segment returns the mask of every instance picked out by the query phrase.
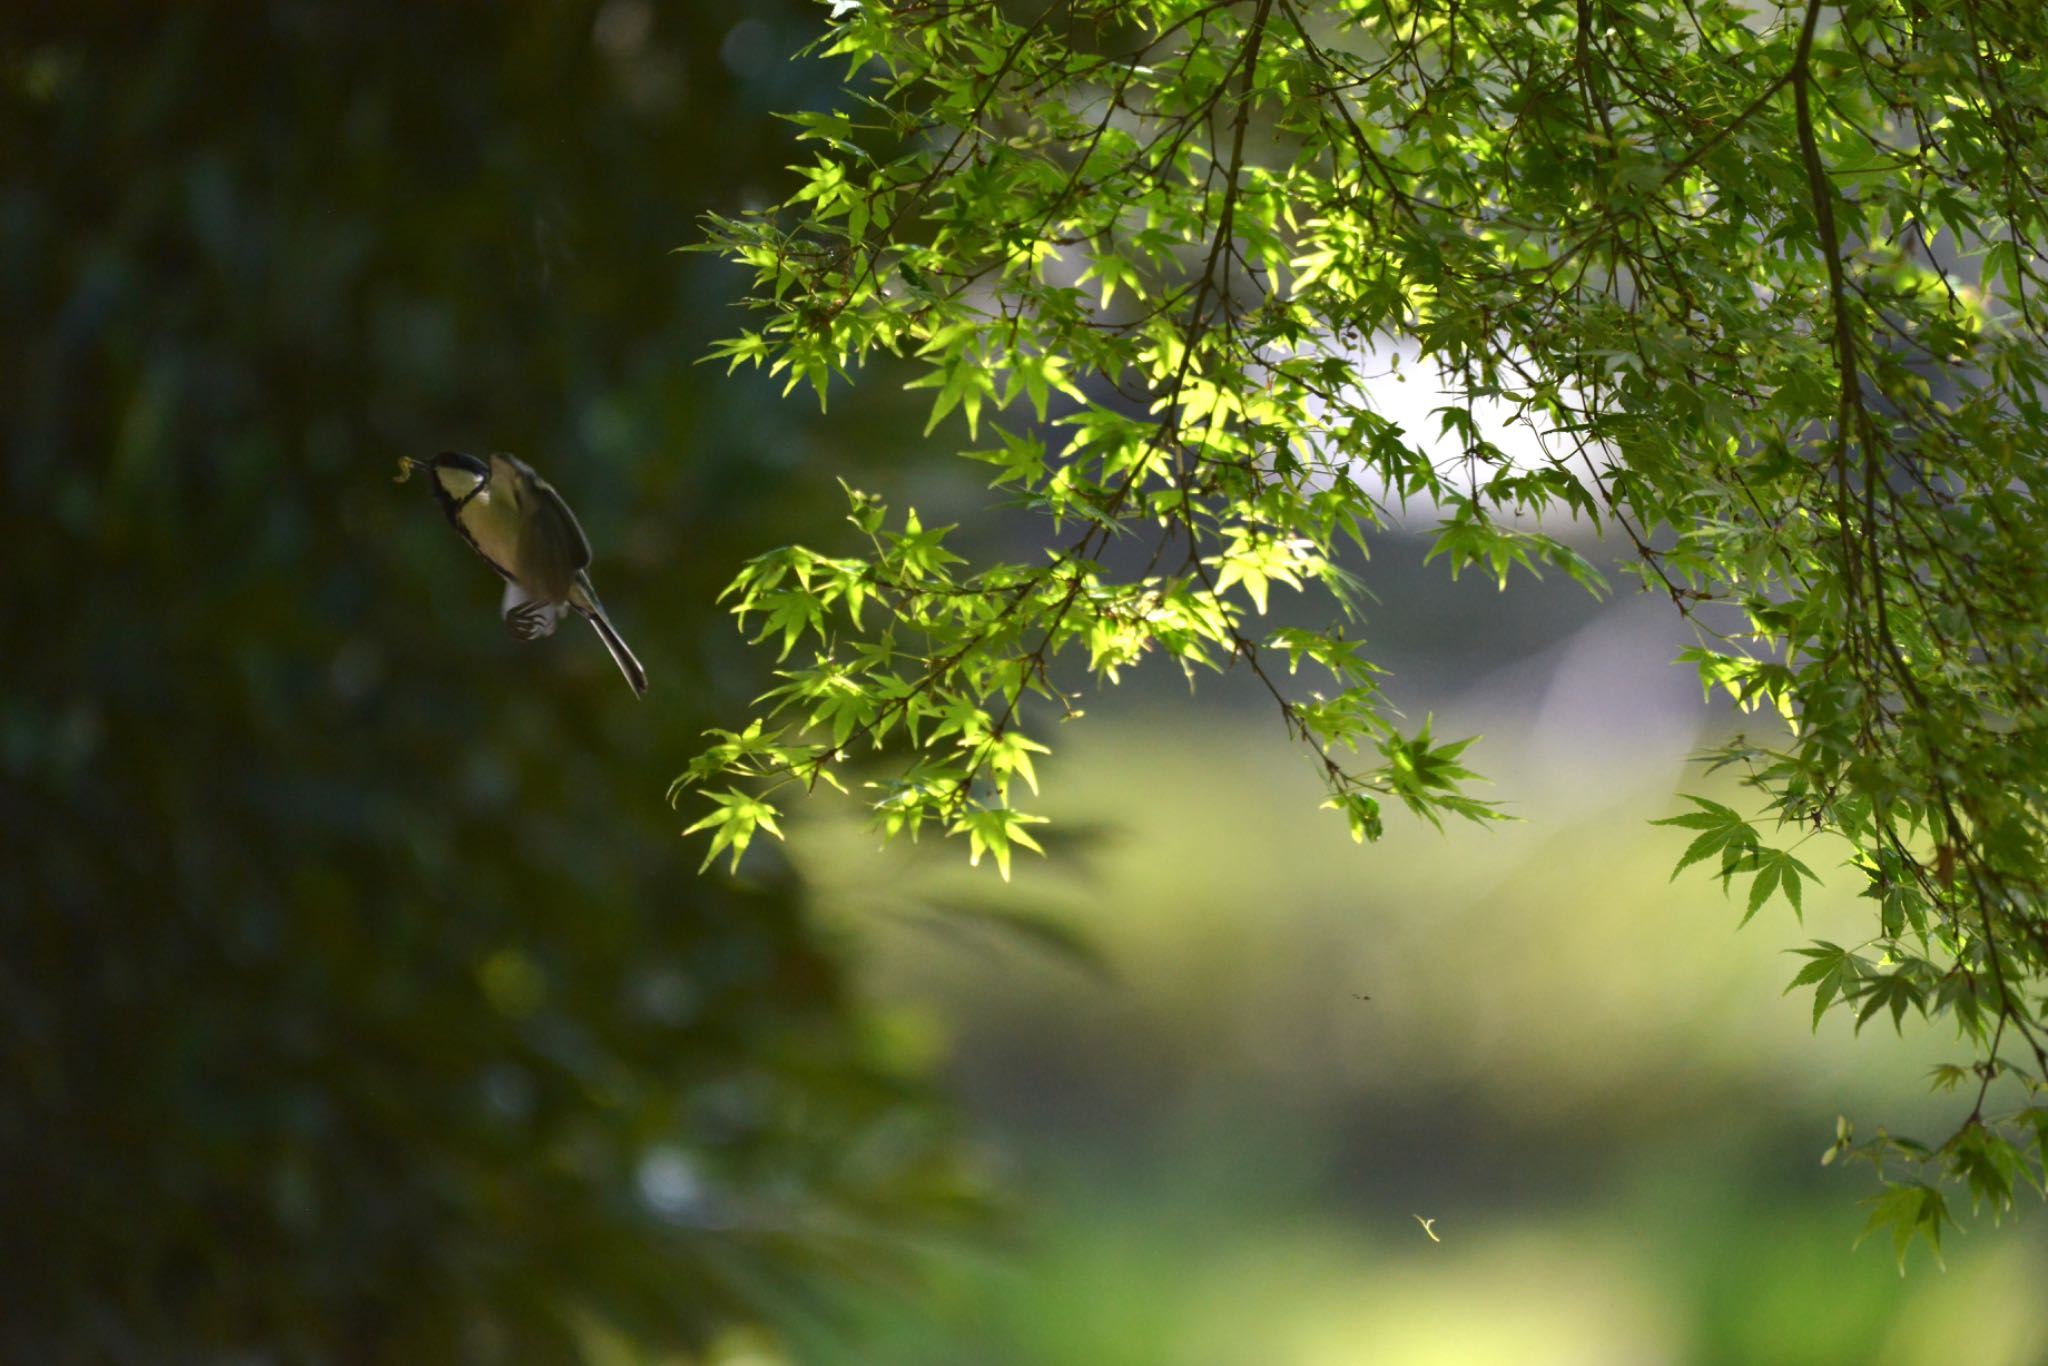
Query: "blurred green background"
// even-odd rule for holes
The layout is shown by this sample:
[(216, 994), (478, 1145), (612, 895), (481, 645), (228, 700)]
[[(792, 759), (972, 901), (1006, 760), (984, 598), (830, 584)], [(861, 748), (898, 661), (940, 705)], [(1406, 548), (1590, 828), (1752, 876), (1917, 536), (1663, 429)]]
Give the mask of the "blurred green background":
[[(1366, 571), (1382, 602), (1368, 626), (1404, 701), (1462, 735), (1523, 825), (1440, 834), (1395, 820), (1384, 845), (1355, 849), (1257, 697), (1143, 676), (1058, 733), (1045, 773), (1062, 843), (1006, 890), (939, 843), (879, 855), (851, 808), (820, 799), (737, 880), (700, 876), (661, 794), (704, 725), (733, 718), (767, 675), (711, 600), (745, 555), (790, 539), (837, 545), (841, 475), (950, 521), (977, 506), (975, 480), (935, 462), (888, 376), (815, 407), (692, 362), (734, 322), (739, 273), (675, 249), (701, 214), (771, 199), (793, 154), (772, 112), (832, 101), (836, 69), (784, 60), (820, 23), (806, 3), (11, 5), (0, 17), (0, 431), (5, 440), (0, 667), (0, 1360), (34, 1362), (1303, 1363), (2044, 1362), (2048, 1248), (2038, 1218), (1953, 1238), (1944, 1272), (1854, 1243), (1867, 1176), (1819, 1168), (1837, 1112), (1937, 1135), (1955, 1115), (1921, 1088), (1942, 1039), (1810, 1027), (1785, 948), (1859, 932), (1846, 896), (1749, 925), (1706, 877), (1666, 881), (1678, 842), (1645, 823), (1703, 780), (1681, 758), (1730, 719), (1666, 662), (1680, 641), (1653, 602), (1590, 603), (1557, 585), (1450, 584), (1392, 534)], [(495, 622), (496, 586), (394, 464), (449, 446), (521, 452), (564, 489), (599, 548), (594, 575), (655, 685), (637, 704), (587, 632), (523, 647)]]
[[(706, 207), (737, 208), (783, 156), (769, 108), (819, 95), (778, 59), (813, 18), (798, 6), (659, 12), (647, 4), (8, 6), (0, 20), (0, 411), (7, 456), (0, 650), (0, 1241), (0, 1361), (555, 1362), (622, 1343), (693, 1351), (744, 1325), (788, 1322), (895, 1268), (918, 1239), (978, 1225), (985, 1206), (976, 1162), (887, 1013), (863, 1002), (845, 935), (813, 918), (787, 871), (765, 864), (742, 886), (700, 877), (662, 793), (699, 731), (760, 687), (712, 599), (743, 553), (828, 521), (843, 501), (831, 477), (879, 458), (869, 424), (832, 427), (692, 362), (727, 322), (730, 279), (711, 262), (671, 254)], [(524, 649), (496, 621), (494, 577), (453, 538), (421, 483), (393, 487), (397, 459), (451, 447), (524, 453), (560, 483), (602, 551), (593, 573), (656, 682), (638, 703), (587, 630)]]

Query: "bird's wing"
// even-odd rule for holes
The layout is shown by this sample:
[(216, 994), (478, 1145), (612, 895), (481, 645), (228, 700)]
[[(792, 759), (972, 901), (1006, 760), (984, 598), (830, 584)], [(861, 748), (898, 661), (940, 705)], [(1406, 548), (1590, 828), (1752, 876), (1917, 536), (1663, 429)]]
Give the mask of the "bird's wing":
[(574, 514), (555, 488), (523, 462), (507, 456), (515, 465), (526, 474), (539, 498), (539, 506), (534, 509), (534, 517), (547, 519), (553, 524), (551, 529), (560, 537), (556, 543), (572, 547), (574, 561), (567, 566), (570, 573), (587, 568), (592, 558), (590, 546)]
[(555, 492), (542, 486), (528, 489), (517, 534), (517, 551), (514, 557), (516, 576), (538, 599), (560, 601), (570, 594), (577, 575), (590, 560), (590, 550), (573, 516)]
[(552, 635), (557, 625), (570, 609), (567, 602), (545, 602), (536, 598), (517, 582), (508, 580), (501, 602), (501, 612), (508, 630), (517, 639), (530, 641)]

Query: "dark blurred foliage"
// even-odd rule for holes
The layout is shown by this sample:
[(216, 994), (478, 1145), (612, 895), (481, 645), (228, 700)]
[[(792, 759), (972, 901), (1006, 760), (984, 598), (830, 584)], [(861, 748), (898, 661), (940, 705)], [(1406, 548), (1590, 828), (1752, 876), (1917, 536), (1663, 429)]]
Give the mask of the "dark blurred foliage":
[[(672, 255), (704, 208), (733, 209), (791, 157), (769, 109), (825, 100), (832, 73), (785, 64), (817, 16), (804, 4), (10, 4), (0, 19), (0, 420), (5, 442), (0, 659), (0, 1354), (7, 1361), (572, 1361), (603, 1324), (650, 1348), (690, 1347), (722, 1327), (792, 1314), (908, 1236), (973, 1217), (978, 1187), (916, 1061), (851, 993), (844, 949), (803, 916), (798, 887), (772, 870), (748, 890), (701, 878), (661, 794), (699, 729), (757, 686), (711, 598), (744, 555), (835, 519), (859, 415), (822, 427), (767, 389), (690, 364), (724, 328), (734, 279), (706, 258)], [(498, 583), (446, 529), (421, 483), (392, 487), (397, 458), (452, 447), (522, 453), (564, 490), (598, 547), (593, 576), (654, 681), (637, 703), (587, 630), (522, 646), (497, 623)]]

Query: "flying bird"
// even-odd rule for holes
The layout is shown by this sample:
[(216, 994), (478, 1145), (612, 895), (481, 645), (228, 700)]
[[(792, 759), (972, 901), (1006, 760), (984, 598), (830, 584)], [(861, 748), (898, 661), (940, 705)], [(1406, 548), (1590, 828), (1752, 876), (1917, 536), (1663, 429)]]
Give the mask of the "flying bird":
[(398, 482), (404, 482), (419, 467), (432, 475), (432, 493), (453, 527), (506, 582), (500, 610), (508, 629), (517, 639), (532, 640), (551, 635), (562, 618), (572, 611), (588, 619), (637, 696), (646, 694), (646, 672), (609, 620), (587, 573), (592, 551), (575, 517), (557, 491), (524, 462), (504, 452), (482, 458), (463, 452), (445, 451), (426, 461), (402, 456)]

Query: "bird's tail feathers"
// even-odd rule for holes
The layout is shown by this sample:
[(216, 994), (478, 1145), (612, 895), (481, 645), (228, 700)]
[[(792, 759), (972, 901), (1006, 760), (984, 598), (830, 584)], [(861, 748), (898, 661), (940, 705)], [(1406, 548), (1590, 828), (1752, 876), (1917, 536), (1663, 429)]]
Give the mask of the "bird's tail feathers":
[(586, 582), (578, 585), (579, 590), (571, 599), (571, 605), (590, 622), (637, 696), (644, 696), (649, 685), (644, 668), (611, 623), (600, 602)]

